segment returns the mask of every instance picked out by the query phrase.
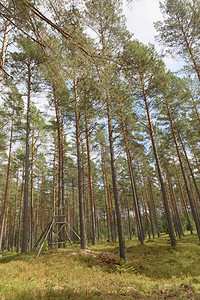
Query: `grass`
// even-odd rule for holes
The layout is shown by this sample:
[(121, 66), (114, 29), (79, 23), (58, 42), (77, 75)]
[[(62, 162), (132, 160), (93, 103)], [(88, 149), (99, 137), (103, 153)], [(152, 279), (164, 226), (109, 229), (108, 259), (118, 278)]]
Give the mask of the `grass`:
[(200, 299), (200, 246), (197, 235), (186, 235), (183, 239), (179, 240), (176, 248), (171, 247), (167, 236), (163, 235), (163, 237), (145, 241), (144, 245), (140, 245), (137, 240), (127, 241), (128, 263), (118, 260), (118, 243), (105, 243), (101, 242), (96, 246), (89, 245), (89, 251), (81, 251), (76, 245), (74, 249), (69, 246), (65, 249), (46, 250), (42, 252), (38, 259), (33, 253), (23, 255), (12, 253), (5, 253), (0, 260), (0, 299), (66, 299), (182, 299)]

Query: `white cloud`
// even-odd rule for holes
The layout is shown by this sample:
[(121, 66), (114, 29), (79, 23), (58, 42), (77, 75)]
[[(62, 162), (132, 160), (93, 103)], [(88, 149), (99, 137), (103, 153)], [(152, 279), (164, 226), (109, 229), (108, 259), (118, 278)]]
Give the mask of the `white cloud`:
[(162, 20), (162, 15), (159, 8), (159, 0), (142, 0), (135, 2), (130, 5), (124, 5), (124, 9), (123, 11), (127, 19), (127, 26), (129, 30), (133, 33), (134, 33), (134, 37), (139, 40), (145, 44), (151, 43), (155, 43), (155, 39), (154, 38), (156, 34), (156, 32), (153, 23), (159, 20)]
[[(135, 1), (128, 5), (125, 4), (125, 0), (124, 3), (123, 12), (127, 19), (127, 26), (128, 30), (134, 34), (134, 38), (145, 44), (151, 43), (155, 44), (155, 47), (158, 53), (161, 53), (162, 49), (161, 45), (154, 39), (157, 34), (153, 24), (155, 22), (163, 19), (159, 6), (159, 0), (138, 0), (140, 1)], [(168, 56), (164, 58), (165, 63), (168, 69), (174, 72), (182, 68), (183, 64), (183, 61), (173, 59)]]

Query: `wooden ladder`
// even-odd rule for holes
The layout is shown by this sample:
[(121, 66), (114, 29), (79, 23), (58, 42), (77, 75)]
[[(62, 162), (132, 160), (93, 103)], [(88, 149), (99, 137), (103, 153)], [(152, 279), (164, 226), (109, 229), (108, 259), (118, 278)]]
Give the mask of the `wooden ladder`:
[[(50, 249), (53, 245), (61, 245), (65, 246), (66, 241), (65, 238), (67, 235), (67, 238), (71, 245), (74, 246), (68, 234), (66, 227), (70, 225), (68, 224), (67, 224), (65, 215), (53, 215), (51, 218), (50, 222), (47, 225), (45, 229), (32, 250), (36, 252), (38, 249), (37, 257), (39, 256), (42, 249), (47, 238), (50, 236), (48, 243)], [(60, 237), (60, 234), (63, 229), (63, 241)], [(54, 236), (55, 241), (52, 240), (53, 234)]]
[(45, 229), (44, 231), (36, 243), (33, 249), (33, 251), (37, 251), (38, 247), (39, 249), (37, 256), (37, 257), (39, 256), (42, 249), (44, 245), (45, 241), (47, 238), (52, 228), (54, 222), (53, 218), (48, 224)]

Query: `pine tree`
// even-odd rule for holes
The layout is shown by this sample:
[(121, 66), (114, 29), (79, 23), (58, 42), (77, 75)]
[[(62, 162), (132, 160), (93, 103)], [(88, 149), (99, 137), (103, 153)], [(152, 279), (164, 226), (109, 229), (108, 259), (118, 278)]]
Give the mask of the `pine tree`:
[(155, 24), (155, 26), (159, 34), (160, 41), (164, 43), (169, 49), (171, 53), (179, 55), (191, 66), (190, 71), (194, 69), (200, 82), (200, 76), (199, 45), (200, 35), (199, 31), (200, 21), (200, 4), (198, 0), (179, 0), (175, 1), (171, 0), (166, 0), (160, 3), (160, 7), (164, 17), (164, 22), (160, 21)]

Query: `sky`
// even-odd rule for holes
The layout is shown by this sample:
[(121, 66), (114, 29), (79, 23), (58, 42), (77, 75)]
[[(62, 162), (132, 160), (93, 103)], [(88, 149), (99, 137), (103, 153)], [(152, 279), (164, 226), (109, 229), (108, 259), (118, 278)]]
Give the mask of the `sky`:
[[(134, 34), (134, 37), (145, 44), (151, 43), (155, 44), (156, 49), (160, 54), (162, 50), (162, 46), (158, 44), (155, 38), (157, 34), (153, 23), (160, 20), (163, 20), (163, 18), (159, 8), (159, 0), (133, 0), (130, 4), (126, 4), (127, 0), (124, 0), (123, 12), (126, 17), (127, 21), (127, 26), (128, 30)], [(175, 60), (168, 56), (164, 58), (165, 63), (167, 68), (174, 72), (180, 70), (183, 65), (182, 61), (177, 59)], [(1, 42), (0, 45), (1, 48)]]
[[(161, 14), (159, 6), (159, 0), (137, 0), (132, 2), (132, 3), (128, 5), (124, 3), (123, 12), (126, 17), (127, 21), (127, 27), (130, 32), (134, 33), (134, 38), (145, 44), (151, 43), (155, 44), (156, 49), (160, 54), (163, 48), (155, 39), (157, 33), (154, 27), (153, 23), (157, 21), (163, 20), (162, 14)], [(165, 63), (168, 69), (175, 72), (179, 70), (183, 66), (183, 62), (180, 60), (175, 60), (168, 56), (164, 58)]]

